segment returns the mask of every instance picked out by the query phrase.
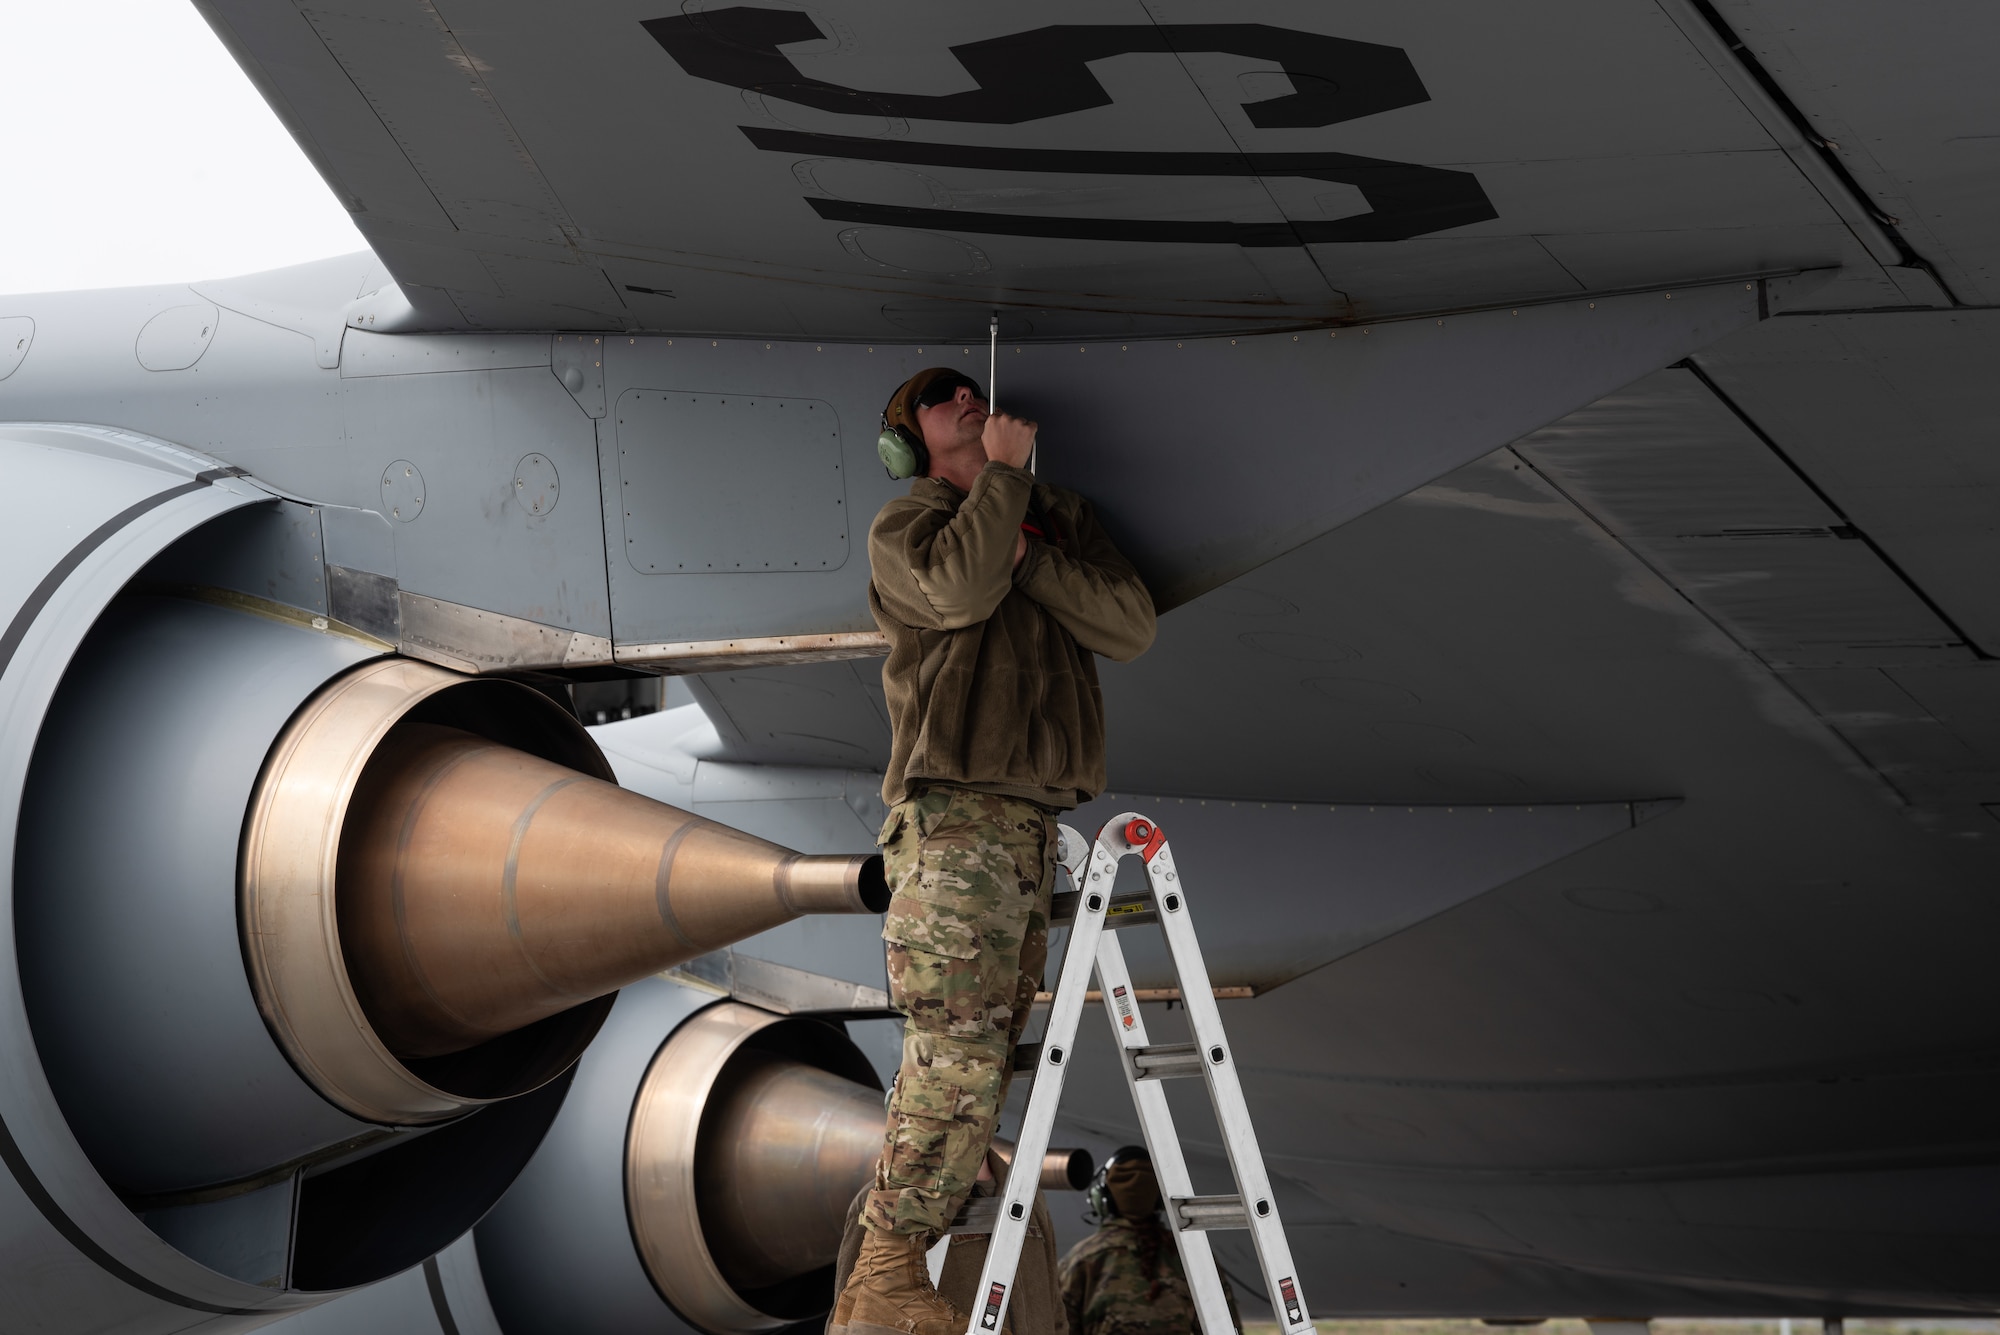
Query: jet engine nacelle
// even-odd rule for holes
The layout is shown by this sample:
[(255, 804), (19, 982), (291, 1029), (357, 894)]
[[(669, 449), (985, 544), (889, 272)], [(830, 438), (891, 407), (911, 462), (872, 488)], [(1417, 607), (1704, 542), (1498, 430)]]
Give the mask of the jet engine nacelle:
[[(477, 1268), (503, 1335), (627, 1335), (632, 1331), (750, 1335), (823, 1319), (834, 1298), (834, 1266), (849, 1205), (873, 1175), (887, 1117), (875, 1073), (837, 1025), (809, 1017), (786, 1017), (734, 1001), (715, 1002), (666, 980), (627, 988), (578, 1068), (577, 1083), (529, 1167), (475, 1232)], [(1056, 1148), (1039, 1167), (1045, 1189), (1078, 1192), (1091, 1177), (1089, 1151)], [(459, 1335), (471, 1335), (479, 1313), (469, 1310)]]
[[(806, 857), (623, 790), (576, 719), (531, 689), (416, 663), (312, 610), (318, 542), (293, 542), (313, 514), (175, 447), (93, 427), (0, 428), (0, 459), (44, 493), (39, 508), (0, 528), (0, 849), (14, 949), (1, 952), (0, 1077), (0, 1281), (15, 1328), (68, 1332), (244, 1328), (413, 1266), (463, 1233), (502, 1196), (556, 1117), (575, 1068), (623, 984), (810, 912), (879, 912), (887, 896), (876, 857)], [(280, 597), (245, 594), (263, 579)]]
[(768, 1331), (822, 1315), (829, 1305), (834, 1262), (849, 1201), (872, 1172), (883, 1138), (884, 1100), (875, 1072), (836, 1024), (780, 1016), (663, 981), (627, 988), (579, 1070), (574, 1095), (520, 1180), (476, 1232), (480, 1267), (502, 1328), (510, 1335), (547, 1331), (576, 1335), (692, 1327), (719, 1333)]
[[(821, 1321), (832, 1304), (835, 1263), (850, 1202), (871, 1177), (885, 1132), (884, 1098), (875, 1074), (838, 1022), (807, 1016), (783, 1016), (662, 978), (625, 988), (578, 1068), (568, 1097), (525, 1172), (473, 1233), (415, 1271), (272, 1328), (280, 1335), (554, 1335), (750, 1335)], [(1080, 1191), (1092, 1173), (1091, 1157), (1083, 1150), (1051, 1150), (1040, 1170), (1044, 1189)]]

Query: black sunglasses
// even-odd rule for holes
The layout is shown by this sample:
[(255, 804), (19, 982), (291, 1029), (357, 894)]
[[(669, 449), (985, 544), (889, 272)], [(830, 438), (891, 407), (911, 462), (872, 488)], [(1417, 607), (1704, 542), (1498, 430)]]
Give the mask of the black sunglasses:
[(968, 377), (954, 374), (940, 378), (925, 388), (914, 401), (917, 408), (933, 407), (954, 399), (960, 387), (969, 388), (973, 398), (985, 403), (986, 395), (977, 383)]

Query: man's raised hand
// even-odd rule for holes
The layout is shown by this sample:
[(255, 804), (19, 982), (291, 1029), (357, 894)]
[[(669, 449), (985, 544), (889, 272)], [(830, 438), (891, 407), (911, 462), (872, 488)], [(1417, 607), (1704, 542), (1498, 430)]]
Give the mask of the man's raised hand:
[(1001, 462), (1017, 468), (1026, 466), (1033, 450), (1038, 426), (1035, 422), (1001, 414), (993, 414), (986, 419), (982, 434), (982, 444), (988, 460)]

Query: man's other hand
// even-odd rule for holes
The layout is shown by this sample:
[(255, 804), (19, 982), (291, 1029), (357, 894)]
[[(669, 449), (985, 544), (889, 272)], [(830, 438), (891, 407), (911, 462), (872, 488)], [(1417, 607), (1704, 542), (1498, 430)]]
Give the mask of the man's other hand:
[(982, 443), (987, 459), (1000, 462), (1018, 468), (1025, 466), (1032, 453), (1038, 428), (1037, 423), (1003, 414), (995, 414), (988, 417), (983, 428)]

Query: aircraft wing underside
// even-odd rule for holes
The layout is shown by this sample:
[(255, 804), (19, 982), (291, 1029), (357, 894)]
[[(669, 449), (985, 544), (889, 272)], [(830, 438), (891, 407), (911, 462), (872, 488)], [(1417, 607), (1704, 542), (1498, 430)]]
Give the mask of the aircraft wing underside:
[(1280, 0), (1222, 6), (1191, 0), (1111, 0), (995, 6), (628, 0), (586, 6), (373, 0), (286, 4), (198, 0), (333, 186), (412, 304), (359, 303), (353, 322), (379, 328), (651, 330), (858, 341), (977, 337), (995, 309), (1008, 340), (1224, 333), (1573, 298), (1585, 294), (1838, 266), (1819, 306), (1939, 305), (1990, 300), (1994, 201), (1965, 186), (1999, 141), (1938, 134), (1992, 97), (1964, 33), (1980, 19), (1968, 3), (1929, 5), (1917, 16), (1788, 0), (1548, 0), (1526, 7), (1432, 0), (1362, 9)]

